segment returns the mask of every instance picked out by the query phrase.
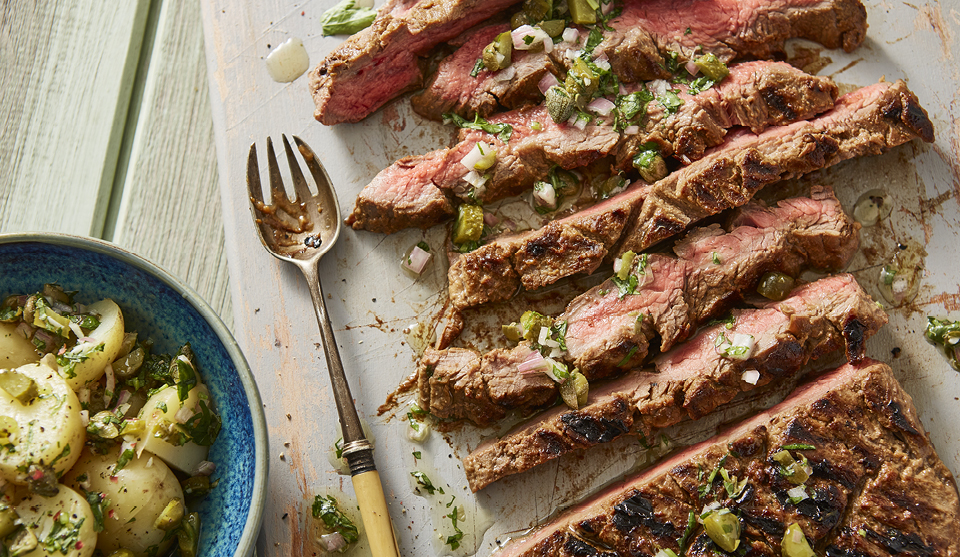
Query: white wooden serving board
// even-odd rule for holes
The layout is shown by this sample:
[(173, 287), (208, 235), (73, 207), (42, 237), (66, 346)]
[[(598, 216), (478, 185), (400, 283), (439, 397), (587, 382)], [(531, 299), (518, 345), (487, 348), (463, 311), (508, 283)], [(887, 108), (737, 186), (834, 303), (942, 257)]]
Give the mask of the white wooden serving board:
[[(338, 436), (337, 421), (308, 292), (297, 270), (273, 259), (260, 245), (252, 225), (245, 192), (245, 162), (250, 144), (283, 133), (298, 135), (315, 149), (337, 187), (345, 217), (360, 189), (381, 169), (403, 155), (422, 153), (447, 144), (454, 132), (416, 117), (403, 99), (379, 111), (360, 124), (327, 128), (315, 122), (305, 75), (287, 85), (270, 80), (263, 61), (272, 47), (291, 37), (301, 37), (314, 65), (344, 37), (321, 37), (318, 18), (334, 0), (234, 2), (207, 0), (202, 7), (213, 107), (227, 248), (238, 339), (255, 373), (265, 405), (271, 445), (270, 480), (264, 524), (258, 548), (261, 555), (312, 555), (306, 544), (310, 500), (316, 493), (341, 492), (352, 497), (350, 481), (333, 470), (326, 455)], [(405, 398), (396, 416), (377, 416), (377, 408), (415, 368), (415, 357), (402, 330), (418, 321), (432, 323), (444, 299), (445, 267), (436, 261), (422, 279), (414, 281), (397, 266), (402, 252), (422, 239), (439, 248), (445, 232), (442, 227), (425, 233), (416, 230), (385, 236), (345, 229), (335, 249), (321, 262), (322, 284), (359, 411), (369, 423), (376, 440), (376, 455), (404, 555), (491, 553), (498, 541), (533, 525), (633, 467), (643, 455), (636, 440), (623, 440), (600, 450), (555, 461), (535, 472), (502, 481), (475, 496), (469, 493), (459, 459), (493, 430), (433, 434), (422, 447), (406, 441)], [(899, 242), (914, 241), (926, 247), (923, 286), (911, 306), (891, 310), (891, 324), (869, 343), (869, 354), (891, 364), (916, 402), (940, 455), (955, 474), (960, 473), (960, 376), (922, 336), (927, 314), (960, 318), (960, 241), (960, 126), (954, 114), (960, 107), (960, 7), (954, 2), (891, 2), (868, 0), (869, 33), (866, 42), (856, 53), (822, 52), (833, 61), (822, 72), (844, 85), (864, 86), (882, 79), (905, 78), (929, 112), (938, 133), (935, 145), (911, 143), (882, 156), (849, 162), (803, 180), (832, 185), (849, 211), (862, 192), (880, 186), (893, 194), (897, 204), (892, 217), (863, 234), (864, 253), (849, 267), (877, 299), (878, 266)], [(454, 494), (466, 513), (464, 548), (450, 552), (437, 539), (454, 533), (445, 506)], [(424, 470), (446, 494), (426, 499), (414, 493), (410, 472)], [(688, 442), (704, 432), (680, 426), (668, 432), (676, 443)], [(491, 323), (514, 318), (523, 307), (515, 305), (494, 313)], [(562, 296), (562, 289), (539, 297), (548, 306)], [(709, 428), (736, 415), (732, 412), (711, 421)], [(496, 335), (473, 335), (477, 342), (489, 342)], [(415, 463), (414, 450), (421, 450), (425, 459)]]

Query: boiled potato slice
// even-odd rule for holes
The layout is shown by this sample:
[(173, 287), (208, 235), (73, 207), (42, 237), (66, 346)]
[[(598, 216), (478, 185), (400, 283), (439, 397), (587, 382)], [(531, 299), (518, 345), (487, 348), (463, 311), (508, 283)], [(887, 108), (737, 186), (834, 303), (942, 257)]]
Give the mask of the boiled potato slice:
[(31, 342), (23, 338), (20, 334), (16, 333), (17, 324), (7, 323), (0, 323), (0, 369), (14, 369), (23, 365), (37, 362), (40, 358)]
[(69, 487), (60, 484), (57, 495), (50, 497), (44, 497), (34, 494), (28, 494), (17, 504), (16, 509), (20, 519), (35, 536), (38, 542), (36, 548), (29, 552), (22, 554), (23, 557), (42, 557), (46, 556), (69, 557), (88, 557), (93, 554), (98, 542), (98, 536), (95, 530), (95, 520), (89, 504), (84, 497)]
[(23, 485), (27, 479), (26, 471), (30, 465), (51, 466), (58, 475), (70, 468), (77, 460), (85, 441), (85, 431), (80, 414), (81, 407), (76, 394), (59, 375), (51, 356), (46, 356), (40, 363), (21, 366), (15, 371), (35, 381), (38, 395), (24, 404), (0, 388), (0, 420), (4, 425), (1, 434), (12, 448), (0, 451), (0, 476), (9, 481)]
[[(203, 399), (207, 405), (211, 404), (208, 390), (204, 384), (200, 383), (191, 390), (181, 406), (176, 386), (168, 386), (155, 393), (146, 403), (139, 414), (145, 425), (144, 430), (137, 442), (136, 447), (139, 454), (146, 451), (155, 454), (172, 467), (191, 475), (200, 462), (206, 459), (208, 452), (208, 447), (195, 444), (192, 441), (180, 446), (167, 442), (161, 437), (155, 436), (163, 426), (164, 422), (183, 423), (199, 411), (198, 402)], [(178, 420), (177, 416), (182, 408), (190, 409), (189, 413)]]
[(145, 452), (138, 458), (133, 459), (114, 475), (114, 470), (120, 455), (120, 448), (99, 456), (88, 449), (84, 450), (78, 462), (63, 479), (66, 485), (89, 492), (101, 492), (108, 503), (104, 509), (104, 530), (99, 534), (98, 548), (107, 555), (120, 548), (128, 549), (139, 557), (146, 556), (151, 546), (160, 546), (155, 555), (164, 555), (173, 539), (162, 545), (165, 532), (154, 527), (156, 519), (173, 498), (184, 500), (182, 489), (173, 472), (158, 458)]
[(88, 335), (94, 342), (78, 342), (76, 346), (66, 352), (63, 357), (73, 362), (72, 369), (68, 366), (60, 366), (60, 372), (72, 389), (76, 391), (87, 383), (98, 380), (102, 377), (106, 365), (114, 361), (121, 347), (124, 336), (124, 322), (120, 308), (111, 299), (105, 299), (88, 306), (88, 309), (100, 315), (100, 325)]

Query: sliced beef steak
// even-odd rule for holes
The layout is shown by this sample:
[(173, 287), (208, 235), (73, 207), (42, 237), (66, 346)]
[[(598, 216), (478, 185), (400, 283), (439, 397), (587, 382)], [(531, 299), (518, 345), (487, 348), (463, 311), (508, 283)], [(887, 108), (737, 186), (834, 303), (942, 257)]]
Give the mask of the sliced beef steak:
[[(928, 142), (933, 140), (933, 125), (913, 94), (901, 80), (891, 84), (884, 82), (852, 92), (840, 98), (834, 109), (814, 119), (769, 129), (759, 135), (746, 132), (728, 138), (700, 160), (669, 175), (637, 195), (637, 190), (622, 193), (593, 208), (591, 220), (603, 223), (602, 211), (613, 210), (629, 216), (616, 243), (603, 245), (608, 260), (630, 250), (639, 252), (684, 230), (695, 221), (744, 204), (761, 188), (784, 179), (827, 167), (851, 158), (880, 153), (919, 137)], [(482, 272), (485, 267), (472, 260), (483, 258), (486, 264), (502, 275), (515, 274), (520, 285), (529, 290), (545, 286), (571, 274), (592, 272), (598, 265), (590, 257), (582, 264), (570, 264), (577, 259), (566, 240), (565, 228), (572, 226), (576, 215), (550, 223), (546, 229), (526, 234), (527, 240), (498, 246), (495, 238), (475, 252), (464, 254), (448, 272), (451, 305), (461, 309), (473, 304), (509, 299), (515, 291), (486, 291), (487, 278)], [(464, 275), (460, 270), (469, 268), (481, 271)], [(528, 239), (539, 238), (535, 244)]]
[(416, 112), (428, 118), (440, 121), (445, 113), (454, 113), (472, 120), (476, 114), (486, 117), (496, 112), (517, 109), (530, 105), (540, 104), (544, 98), (537, 85), (547, 72), (556, 72), (553, 62), (544, 51), (513, 51), (511, 64), (508, 69), (496, 72), (483, 69), (475, 77), (471, 75), (475, 65), (483, 50), (499, 34), (510, 30), (510, 26), (504, 22), (483, 27), (451, 55), (443, 60), (434, 74), (430, 77), (425, 89), (411, 97), (411, 104)]
[[(676, 246), (678, 258), (655, 254), (634, 265), (634, 274), (643, 273), (633, 293), (621, 296), (617, 285), (610, 279), (571, 301), (556, 322), (566, 322), (566, 354), (556, 357), (573, 367), (578, 367), (590, 380), (615, 374), (645, 362), (649, 344), (659, 336), (662, 352), (682, 340), (704, 322), (726, 310), (743, 292), (754, 287), (762, 273), (776, 270), (794, 276), (809, 266), (833, 271), (842, 268), (857, 249), (859, 227), (846, 216), (830, 189), (815, 187), (812, 198), (784, 200), (777, 209), (748, 204), (728, 233), (716, 225), (696, 231)], [(519, 408), (527, 410), (552, 399), (558, 389), (551, 381), (533, 381), (529, 375), (518, 374), (516, 364), (525, 360), (532, 350), (526, 342), (511, 350), (498, 349), (485, 356), (464, 349), (432, 350), (421, 360), (419, 371), (421, 406), (440, 418), (468, 419), (482, 426), (503, 417), (508, 409)], [(500, 363), (513, 360), (514, 365), (508, 373)], [(493, 394), (508, 391), (514, 394), (509, 398)], [(466, 405), (461, 402), (468, 397), (477, 402)]]
[(389, 0), (380, 10), (371, 26), (353, 35), (331, 53), (310, 72), (310, 90), (316, 104), (315, 119), (326, 125), (359, 121), (390, 100), (407, 91), (418, 87), (422, 81), (420, 57), (428, 54), (433, 47), (455, 37), (464, 31), (515, 4), (518, 0), (453, 0), (442, 2), (431, 0)]
[[(859, 365), (848, 364), (795, 391), (787, 400), (718, 436), (687, 449), (648, 470), (618, 482), (500, 551), (498, 557), (655, 555), (663, 548), (689, 556), (713, 556), (721, 551), (696, 520), (689, 536), (683, 536), (690, 516), (700, 516), (705, 506), (716, 504), (737, 516), (740, 527), (739, 550), (751, 555), (780, 557), (784, 532), (796, 523), (819, 556), (960, 556), (960, 506), (955, 480), (930, 443), (912, 401), (885, 364), (866, 360)], [(802, 484), (805, 496), (790, 498), (798, 486), (781, 470), (782, 450), (798, 461), (807, 459), (813, 472)]]
[[(851, 50), (862, 42), (866, 31), (866, 14), (860, 0), (783, 0), (776, 2), (713, 0), (648, 0), (640, 2), (627, 2), (621, 15), (608, 22), (603, 40), (593, 53), (608, 60), (621, 82), (630, 83), (672, 76), (666, 69), (672, 53), (678, 53), (681, 63), (694, 54), (712, 53), (726, 63), (736, 59), (767, 58), (782, 53), (785, 39), (800, 37), (816, 41), (829, 47)], [(475, 63), (495, 34), (492, 28), (485, 42), (479, 39), (466, 43), (442, 62), (425, 90), (413, 98), (414, 109), (425, 117), (440, 120), (443, 113), (452, 112), (472, 119), (476, 113), (484, 117), (495, 112), (541, 102), (544, 97), (536, 86), (548, 70), (562, 78), (571, 59), (567, 52), (582, 49), (588, 33), (582, 29), (577, 44), (559, 43), (549, 56), (541, 52), (514, 51), (514, 70), (482, 71), (475, 77), (469, 77)]]
[[(876, 332), (888, 319), (850, 275), (839, 275), (802, 286), (783, 302), (773, 302), (760, 309), (735, 310), (733, 326), (718, 324), (703, 330), (688, 342), (654, 360), (657, 373), (638, 371), (602, 386), (599, 392), (591, 392), (589, 404), (579, 410), (555, 409), (535, 418), (502, 437), (485, 443), (464, 459), (464, 468), (472, 490), (476, 491), (505, 476), (522, 472), (572, 451), (611, 441), (629, 432), (653, 438), (654, 430), (678, 423), (686, 417), (698, 419), (733, 399), (736, 394), (793, 376), (811, 359), (845, 346), (851, 361), (859, 361), (863, 355), (863, 340)], [(732, 349), (727, 339), (736, 335), (750, 335), (756, 344), (748, 352), (735, 358), (726, 354)], [(745, 370), (757, 370), (760, 376), (752, 383), (744, 379)]]
[[(475, 202), (487, 203), (526, 192), (555, 166), (568, 169), (581, 167), (614, 152), (626, 166), (643, 145), (654, 142), (665, 156), (676, 154), (688, 162), (700, 158), (706, 148), (721, 144), (729, 128), (746, 127), (759, 131), (771, 126), (812, 117), (834, 106), (837, 90), (831, 79), (809, 75), (784, 63), (750, 62), (731, 67), (729, 76), (718, 85), (694, 96), (681, 92), (683, 103), (676, 112), (667, 112), (657, 103), (651, 103), (640, 133), (623, 137), (608, 121), (605, 125), (592, 124), (583, 129), (567, 124), (555, 124), (543, 105), (501, 114), (490, 119), (490, 123), (511, 125), (513, 131), (508, 143), (480, 130), (462, 129), (459, 143), (453, 147), (402, 159), (382, 171), (361, 192), (347, 222), (355, 228), (388, 233), (407, 227), (428, 227), (454, 216), (453, 200), (458, 197)], [(479, 141), (488, 142), (497, 152), (497, 162), (489, 172), (489, 180), (477, 191), (463, 179), (469, 170), (459, 162)]]

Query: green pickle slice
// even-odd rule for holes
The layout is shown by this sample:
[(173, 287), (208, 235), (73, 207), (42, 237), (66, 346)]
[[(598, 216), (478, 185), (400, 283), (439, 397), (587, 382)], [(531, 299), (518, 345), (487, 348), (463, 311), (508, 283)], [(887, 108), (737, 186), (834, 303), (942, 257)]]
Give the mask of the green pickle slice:
[(455, 244), (462, 244), (468, 242), (474, 242), (479, 240), (483, 231), (483, 211), (481, 206), (477, 205), (461, 204), (459, 208), (458, 218), (454, 230), (452, 239)]

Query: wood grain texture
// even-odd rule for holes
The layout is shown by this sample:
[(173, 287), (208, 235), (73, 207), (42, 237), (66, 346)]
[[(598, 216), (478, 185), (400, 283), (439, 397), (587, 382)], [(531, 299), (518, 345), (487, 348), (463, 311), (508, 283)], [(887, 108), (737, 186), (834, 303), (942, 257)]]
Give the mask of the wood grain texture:
[(103, 219), (113, 183), (114, 173), (150, 0), (106, 2), (91, 0), (61, 0), (57, 1), (5, 0), (0, 13), (0, 123), (0, 231), (53, 231), (98, 236), (103, 228)]
[(156, 29), (142, 91), (137, 119), (128, 125), (128, 151), (118, 172), (118, 189), (123, 193), (116, 201), (118, 210), (107, 226), (108, 239), (138, 253), (170, 271), (198, 291), (231, 329), (233, 322), (219, 193), (217, 187), (218, 178), (199, 3), (188, 0), (164, 0), (157, 16)]

